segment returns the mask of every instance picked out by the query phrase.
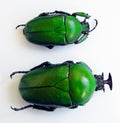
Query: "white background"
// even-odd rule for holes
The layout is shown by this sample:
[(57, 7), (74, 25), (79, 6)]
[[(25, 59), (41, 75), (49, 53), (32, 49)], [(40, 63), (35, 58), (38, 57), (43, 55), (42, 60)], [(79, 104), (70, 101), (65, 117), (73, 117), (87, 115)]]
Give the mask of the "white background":
[[(27, 123), (25, 122), (33, 123), (72, 123), (111, 123), (120, 123), (120, 65), (120, 43), (119, 45), (120, 37), (120, 4), (118, 0), (6, 0), (2, 1), (0, 1), (0, 123)], [(57, 109), (53, 112), (48, 112), (39, 110), (27, 109), (22, 111), (16, 112), (10, 109), (10, 105), (11, 106), (19, 107), (28, 104), (21, 97), (18, 91), (18, 87), (19, 81), (22, 76), (21, 74), (13, 77), (11, 80), (9, 76), (13, 71), (22, 70), (28, 70), (33, 67), (45, 61), (49, 61), (52, 63), (61, 63), (67, 60), (72, 60), (76, 62), (79, 61), (83, 61), (89, 65), (93, 71), (93, 73), (100, 74), (104, 71), (105, 77), (107, 80), (108, 73), (111, 72), (113, 79), (113, 91), (109, 90), (107, 85), (105, 93), (103, 91), (95, 92), (92, 98), (85, 106), (72, 110), (64, 108)], [(43, 12), (50, 12), (56, 10), (60, 10), (65, 11), (71, 13), (81, 11), (88, 13), (92, 16), (90, 20), (91, 21), (96, 18), (99, 23), (97, 28), (92, 32), (90, 34), (87, 40), (80, 44), (76, 45), (71, 45), (60, 47), (61, 46), (55, 47), (51, 50), (47, 49), (47, 48), (29, 43), (25, 38), (22, 32), (22, 27), (17, 30), (15, 28), (17, 25), (26, 23), (31, 19), (37, 16)]]

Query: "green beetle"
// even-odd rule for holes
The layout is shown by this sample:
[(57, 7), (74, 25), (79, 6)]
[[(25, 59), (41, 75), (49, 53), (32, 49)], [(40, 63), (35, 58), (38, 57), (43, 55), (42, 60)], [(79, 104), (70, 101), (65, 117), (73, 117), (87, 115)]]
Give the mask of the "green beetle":
[(11, 75), (11, 79), (14, 74), (19, 73), (25, 73), (25, 75), (23, 76), (19, 85), (19, 89), (20, 93), (23, 98), (24, 99), (32, 104), (25, 106), (21, 108), (16, 108), (10, 107), (14, 110), (17, 111), (32, 107), (32, 108), (45, 110), (48, 111), (52, 111), (57, 108), (60, 107), (67, 107), (71, 109), (76, 108), (77, 106), (86, 104), (89, 101), (93, 94), (95, 90), (104, 90), (104, 84), (108, 84), (111, 90), (112, 90), (112, 78), (110, 72), (107, 80), (104, 80), (103, 74), (101, 75), (93, 75), (91, 70), (85, 63), (81, 62), (74, 63), (73, 61), (67, 61), (61, 64), (52, 64), (49, 62), (45, 62), (36, 67), (33, 68), (29, 71), (21, 71), (13, 72)]
[[(74, 43), (77, 44), (83, 41), (87, 38), (88, 34), (95, 29), (98, 23), (96, 19), (95, 20), (96, 24), (94, 28), (90, 30), (88, 21), (87, 23), (86, 20), (87, 18), (88, 20), (90, 16), (88, 14), (81, 12), (77, 12), (72, 14), (72, 15), (68, 13), (61, 11), (54, 11), (56, 12), (42, 13), (37, 17), (31, 20), (26, 24), (19, 25), (15, 28), (17, 28), (21, 26), (25, 26), (23, 32), (25, 36), (28, 40), (29, 41), (33, 43), (43, 45), (51, 49), (52, 47), (53, 49), (54, 45), (63, 45), (70, 44)], [(84, 20), (80, 22), (76, 17), (77, 16), (84, 17)]]

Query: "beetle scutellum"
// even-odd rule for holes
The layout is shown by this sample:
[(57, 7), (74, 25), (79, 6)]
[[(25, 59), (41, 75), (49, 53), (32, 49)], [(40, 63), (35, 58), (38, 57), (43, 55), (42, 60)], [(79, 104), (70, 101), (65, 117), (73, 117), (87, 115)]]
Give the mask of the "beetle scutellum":
[[(24, 27), (23, 32), (25, 36), (28, 40), (29, 41), (33, 43), (42, 45), (47, 47), (51, 49), (52, 48), (56, 45), (65, 45), (74, 43), (76, 44), (80, 43), (86, 39), (91, 31), (93, 31), (96, 27), (98, 23), (96, 19), (95, 20), (96, 23), (94, 28), (90, 29), (89, 24), (86, 20), (89, 19), (90, 16), (88, 14), (81, 12), (76, 12), (72, 14), (67, 13), (62, 11), (56, 11), (54, 12), (42, 13), (37, 17), (31, 20), (26, 24), (19, 25), (15, 28), (17, 28), (21, 26), (25, 26), (25, 29)], [(83, 17), (84, 19), (85, 20), (81, 21), (75, 16)]]
[(112, 90), (112, 78), (110, 72), (107, 80), (104, 80), (104, 78), (103, 74), (101, 75), (94, 75), (89, 67), (83, 62), (79, 62), (75, 63), (72, 61), (67, 61), (61, 64), (52, 64), (49, 62), (45, 62), (33, 68), (29, 71), (20, 71), (14, 72), (11, 74), (11, 78), (14, 74), (19, 73), (25, 73), (21, 79), (21, 81), (19, 85), (19, 90), (22, 97), (27, 101), (32, 103), (28, 105), (21, 108), (16, 108), (10, 107), (14, 110), (17, 111), (32, 107), (32, 108), (45, 110), (48, 111), (52, 111), (57, 108), (60, 107), (66, 107), (72, 109), (78, 107), (79, 105), (83, 105), (87, 103), (90, 99), (95, 91), (101, 90), (105, 90), (104, 88), (104, 84), (108, 84), (111, 90)]

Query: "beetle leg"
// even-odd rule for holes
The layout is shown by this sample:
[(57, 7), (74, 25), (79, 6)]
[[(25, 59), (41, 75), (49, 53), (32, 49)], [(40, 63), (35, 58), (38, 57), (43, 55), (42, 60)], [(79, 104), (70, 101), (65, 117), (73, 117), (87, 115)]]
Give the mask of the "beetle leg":
[(62, 11), (57, 11), (57, 10), (54, 12), (52, 13), (57, 13), (61, 14), (70, 15), (69, 13)]
[(32, 71), (36, 69), (41, 68), (48, 66), (51, 66), (52, 64), (50, 62), (46, 61), (47, 62), (44, 62), (41, 64), (29, 70)]
[(49, 12), (46, 12), (42, 13), (38, 16), (40, 17), (41, 16), (45, 16), (49, 15)]
[(72, 109), (79, 107), (76, 105), (71, 107), (69, 108)]
[(71, 61), (66, 61), (62, 63), (62, 65), (66, 65), (73, 64), (75, 62)]
[(45, 12), (40, 14), (39, 17), (42, 16), (52, 15), (57, 14), (62, 14), (69, 15), (71, 14), (61, 11), (57, 11), (57, 10), (53, 12)]
[(34, 107), (32, 105), (28, 105), (26, 106), (18, 108), (12, 107), (11, 108), (12, 110), (17, 111), (23, 110), (29, 108)]
[(16, 25), (16, 29), (17, 29), (22, 26), (24, 26), (25, 28), (26, 24), (22, 24), (17, 26)]
[(88, 31), (91, 32), (97, 27), (98, 23), (99, 22), (95, 19), (94, 18), (95, 23), (96, 23), (94, 27), (90, 30)]
[(32, 104), (19, 108), (17, 108), (11, 107), (12, 110), (17, 111), (23, 110), (28, 108), (32, 108), (40, 110), (51, 111), (53, 111), (57, 108), (51, 107), (46, 107), (37, 105), (33, 105)]
[(87, 13), (81, 12), (75, 12), (77, 13), (73, 13), (72, 16), (76, 16), (75, 17), (77, 16), (84, 17), (87, 19), (91, 18), (90, 17)]
[(86, 33), (82, 35), (75, 43), (76, 44), (83, 42), (88, 36), (88, 33)]
[(52, 45), (48, 45), (50, 46), (45, 46), (50, 49), (51, 49), (55, 46)]
[(41, 64), (31, 69), (29, 70), (31, 71), (17, 71), (13, 72), (10, 76), (12, 79), (13, 75), (21, 73), (27, 73), (36, 69), (48, 66), (49, 66), (53, 65), (49, 62), (47, 61), (45, 62), (44, 62)]
[(39, 15), (39, 17), (43, 16), (52, 15), (58, 13), (57, 11), (53, 12), (44, 12)]
[(13, 75), (23, 73), (28, 73), (30, 71), (17, 71), (13, 72), (10, 76), (11, 79), (13, 76)]
[(32, 108), (40, 110), (51, 111), (53, 111), (57, 108), (53, 107), (46, 107), (37, 105), (33, 105)]

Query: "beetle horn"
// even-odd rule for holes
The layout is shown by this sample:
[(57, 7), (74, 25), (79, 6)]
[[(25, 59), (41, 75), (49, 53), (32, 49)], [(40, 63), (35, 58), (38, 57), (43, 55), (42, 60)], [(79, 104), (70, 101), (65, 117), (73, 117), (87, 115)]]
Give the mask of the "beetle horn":
[(21, 24), (21, 25), (16, 26), (16, 29), (22, 26), (27, 26), (25, 24)]
[(88, 31), (91, 32), (97, 27), (98, 23), (97, 19), (94, 19), (95, 23), (96, 23), (94, 27), (90, 30)]
[(108, 84), (111, 91), (112, 89), (112, 77), (110, 73), (109, 74), (108, 79), (104, 81), (104, 84)]
[(110, 73), (109, 72), (108, 79), (106, 80), (104, 80), (104, 74), (102, 72), (102, 75), (94, 75), (95, 79), (96, 77), (97, 83), (96, 91), (101, 90), (105, 91), (104, 85), (107, 84), (109, 85), (110, 90), (112, 90), (112, 77)]

